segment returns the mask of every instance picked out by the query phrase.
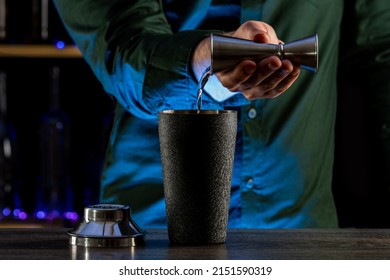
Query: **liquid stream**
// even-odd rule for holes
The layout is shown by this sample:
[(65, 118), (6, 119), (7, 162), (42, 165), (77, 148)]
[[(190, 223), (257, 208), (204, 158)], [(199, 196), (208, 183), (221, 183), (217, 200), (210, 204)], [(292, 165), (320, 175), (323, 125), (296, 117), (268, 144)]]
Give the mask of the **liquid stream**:
[(210, 66), (206, 68), (202, 75), (198, 84), (197, 97), (196, 103), (197, 113), (201, 113), (200, 112), (202, 105), (202, 96), (204, 89), (205, 86), (211, 74), (210, 69), (211, 69)]

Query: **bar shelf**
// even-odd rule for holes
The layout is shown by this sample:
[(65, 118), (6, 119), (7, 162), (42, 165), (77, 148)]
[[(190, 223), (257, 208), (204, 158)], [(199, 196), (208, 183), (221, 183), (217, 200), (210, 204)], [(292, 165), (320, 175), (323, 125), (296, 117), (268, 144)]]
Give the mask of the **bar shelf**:
[(82, 56), (80, 50), (75, 46), (66, 46), (62, 48), (59, 48), (53, 45), (27, 45), (9, 44), (0, 45), (0, 58), (81, 58)]

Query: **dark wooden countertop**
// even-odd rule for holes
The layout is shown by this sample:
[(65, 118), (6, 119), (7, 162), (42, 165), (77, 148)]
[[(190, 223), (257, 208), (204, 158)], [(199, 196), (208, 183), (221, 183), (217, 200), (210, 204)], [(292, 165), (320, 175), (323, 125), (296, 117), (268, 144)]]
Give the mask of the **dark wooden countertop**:
[(237, 259), (300, 260), (365, 259), (390, 259), (390, 229), (305, 229), (273, 230), (229, 230), (226, 244), (203, 246), (179, 246), (170, 244), (165, 230), (158, 230), (148, 229), (144, 244), (136, 247), (118, 248), (87, 248), (68, 245), (69, 239), (66, 233), (69, 229), (59, 228), (52, 229), (0, 229), (0, 259), (15, 260), (28, 260), (32, 259), (45, 260), (92, 259), (113, 259), (117, 260), (138, 259), (152, 259), (156, 260), (171, 259), (197, 260), (216, 259)]

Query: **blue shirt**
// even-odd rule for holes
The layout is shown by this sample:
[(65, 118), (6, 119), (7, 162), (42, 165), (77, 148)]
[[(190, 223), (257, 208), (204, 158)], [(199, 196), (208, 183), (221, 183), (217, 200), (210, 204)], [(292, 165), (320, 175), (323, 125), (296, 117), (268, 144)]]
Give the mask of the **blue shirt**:
[[(332, 194), (332, 173), (334, 154), (334, 131), (336, 111), (337, 73), (339, 62), (339, 44), (344, 1), (336, 0), (276, 0), (208, 1), (165, 1), (163, 6), (159, 1), (132, 0), (126, 1), (113, 0), (101, 1), (55, 0), (59, 12), (72, 37), (106, 91), (117, 99), (118, 103), (102, 177), (101, 202), (126, 204), (131, 206), (134, 218), (141, 227), (166, 227), (156, 115), (163, 109), (195, 109), (197, 82), (192, 75), (190, 65), (191, 52), (196, 44), (213, 30), (224, 30), (224, 24), (230, 18), (228, 30), (247, 20), (262, 20), (272, 25), (281, 40), (287, 42), (316, 33), (319, 37), (320, 69), (317, 75), (303, 70), (298, 80), (284, 95), (274, 99), (262, 99), (249, 102), (240, 94), (227, 93), (222, 87), (210, 90), (204, 99), (203, 108), (218, 109), (233, 107), (239, 110), (240, 119), (233, 180), (229, 226), (253, 228), (331, 227), (337, 227), (337, 216)], [(348, 50), (348, 61), (356, 68), (362, 64), (353, 64), (355, 55), (370, 54), (366, 50), (390, 41), (389, 0), (375, 0), (375, 6), (371, 1), (357, 0), (355, 6), (348, 7), (356, 13), (356, 33)], [(389, 56), (382, 55), (382, 62), (372, 58), (373, 64), (389, 65)], [(371, 74), (375, 75), (375, 67), (371, 67)]]

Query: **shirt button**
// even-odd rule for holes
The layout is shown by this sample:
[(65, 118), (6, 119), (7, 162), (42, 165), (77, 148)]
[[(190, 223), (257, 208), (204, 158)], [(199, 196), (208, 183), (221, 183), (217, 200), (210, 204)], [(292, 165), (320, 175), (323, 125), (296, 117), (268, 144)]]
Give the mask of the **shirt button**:
[(248, 190), (253, 188), (254, 182), (252, 178), (248, 179), (248, 180), (246, 184), (246, 187)]
[(257, 113), (255, 109), (253, 108), (251, 108), (248, 112), (248, 116), (250, 119), (254, 119), (256, 117)]

